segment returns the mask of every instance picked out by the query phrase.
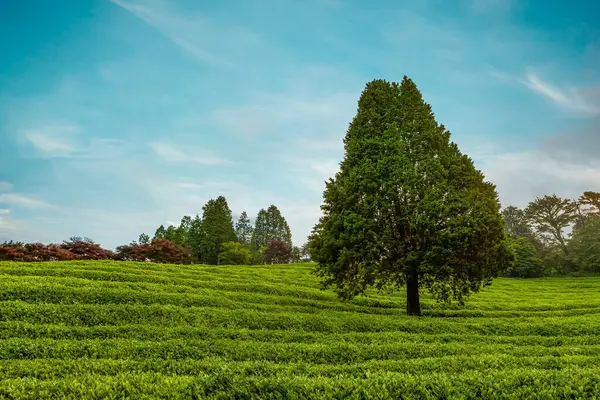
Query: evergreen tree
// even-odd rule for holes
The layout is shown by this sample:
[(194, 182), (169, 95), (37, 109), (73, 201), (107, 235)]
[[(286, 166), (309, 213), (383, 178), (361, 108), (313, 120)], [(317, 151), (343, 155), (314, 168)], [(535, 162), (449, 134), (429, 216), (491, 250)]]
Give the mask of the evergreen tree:
[(254, 231), (252, 237), (252, 248), (257, 249), (261, 247), (266, 246), (272, 241), (280, 241), (286, 244), (287, 247), (291, 248), (292, 244), (291, 231), (287, 222), (279, 210), (275, 205), (270, 205), (267, 210), (261, 209), (257, 216)]
[(237, 241), (248, 246), (250, 245), (254, 229), (248, 216), (246, 212), (247, 211), (243, 211), (240, 216), (236, 224), (235, 229), (236, 233)]
[(236, 241), (236, 235), (233, 227), (232, 214), (225, 197), (220, 196), (216, 199), (209, 200), (203, 208), (202, 227), (203, 232), (202, 235), (200, 249), (202, 262), (206, 264), (219, 264), (219, 255), (222, 250), (222, 243)]
[(357, 113), (344, 138), (345, 156), (335, 177), (327, 182), (324, 194), (323, 215), (311, 234), (309, 248), (312, 259), (318, 263), (318, 273), (326, 278), (324, 285), (335, 284), (338, 295), (347, 298), (364, 293), (369, 286), (385, 290), (406, 285), (408, 315), (420, 315), (419, 288), (426, 287), (438, 300), (449, 301), (452, 297), (462, 304), (466, 296), (486, 284), (514, 257), (507, 244), (495, 186), (485, 181), (481, 172), (475, 169), (470, 158), (460, 152), (457, 145), (450, 141), (450, 132), (436, 122), (430, 106), (424, 102), (415, 84), (405, 76), (401, 84), (378, 80), (368, 83), (359, 100)]
[(162, 239), (166, 238), (167, 231), (166, 230), (164, 226), (165, 225), (160, 225), (157, 229), (153, 238), (154, 239)]
[(203, 228), (202, 221), (198, 214), (190, 222), (188, 234), (188, 246), (190, 247), (193, 259), (196, 262), (202, 262), (202, 245), (204, 233)]

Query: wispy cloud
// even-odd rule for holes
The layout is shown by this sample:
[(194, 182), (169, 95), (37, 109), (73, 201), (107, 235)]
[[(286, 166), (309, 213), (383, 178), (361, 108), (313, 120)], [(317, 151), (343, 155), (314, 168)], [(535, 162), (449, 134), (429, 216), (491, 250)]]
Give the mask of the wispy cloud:
[(600, 97), (594, 100), (590, 94), (580, 89), (574, 88), (561, 88), (543, 80), (539, 76), (533, 72), (528, 72), (524, 84), (535, 92), (550, 100), (559, 106), (565, 109), (590, 115), (600, 115)]
[(47, 207), (50, 205), (43, 201), (39, 200), (19, 194), (13, 193), (4, 193), (0, 195), (0, 204), (7, 204), (19, 207), (31, 208), (35, 209), (40, 208)]
[(218, 156), (202, 149), (194, 148), (184, 150), (168, 142), (154, 142), (149, 144), (149, 145), (156, 155), (165, 161), (176, 163), (195, 163), (205, 165), (226, 165), (234, 163), (231, 160)]
[(224, 43), (230, 45), (234, 42), (244, 46), (253, 45), (260, 41), (259, 36), (240, 27), (227, 27), (215, 25), (212, 21), (200, 15), (178, 11), (172, 2), (157, 0), (109, 0), (155, 28), (175, 45), (198, 61), (219, 67), (225, 67), (231, 69), (237, 68), (237, 64), (221, 53), (228, 52)]
[(51, 127), (43, 127), (36, 129), (29, 129), (21, 132), (21, 137), (34, 147), (38, 155), (45, 157), (68, 157), (74, 155), (77, 151), (77, 147), (73, 142), (73, 134), (77, 133), (80, 129), (75, 125), (59, 125)]
[(83, 128), (75, 124), (57, 125), (44, 125), (37, 128), (33, 128), (25, 129), (20, 132), (20, 137), (26, 146), (33, 149), (36, 157), (43, 158), (57, 158), (90, 159), (106, 158), (115, 157), (122, 154), (124, 142), (118, 139), (102, 138), (91, 138), (86, 140), (82, 134)]

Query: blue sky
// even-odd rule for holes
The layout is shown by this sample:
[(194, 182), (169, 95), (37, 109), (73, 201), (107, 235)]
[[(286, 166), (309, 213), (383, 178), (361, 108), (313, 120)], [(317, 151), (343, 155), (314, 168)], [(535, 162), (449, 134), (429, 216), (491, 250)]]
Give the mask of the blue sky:
[(405, 73), (417, 83), (439, 120), (451, 130), (454, 139), (497, 187), (503, 205), (525, 206), (533, 197), (551, 193), (576, 198), (583, 190), (600, 190), (600, 5), (597, 1), (521, 0), (392, 1), (334, 0), (225, 0), (221, 1), (165, 0), (0, 1), (0, 38), (0, 76), (0, 238), (57, 243), (73, 235), (88, 236), (110, 248), (136, 238), (142, 232), (153, 233), (159, 224), (175, 223), (184, 215), (196, 215), (209, 198), (225, 195), (236, 217), (244, 209), (251, 215), (273, 203), (279, 207), (289, 221), (296, 244), (302, 244), (319, 216), (323, 182), (335, 172), (343, 154), (342, 140), (366, 81), (376, 78), (400, 81)]

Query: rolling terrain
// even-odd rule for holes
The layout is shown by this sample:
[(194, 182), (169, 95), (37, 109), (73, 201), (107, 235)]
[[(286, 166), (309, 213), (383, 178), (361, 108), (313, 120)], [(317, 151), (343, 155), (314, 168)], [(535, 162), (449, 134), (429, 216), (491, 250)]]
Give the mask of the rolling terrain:
[(437, 398), (598, 398), (600, 394), (600, 278), (496, 279), (493, 284), (468, 299), (466, 306), (441, 305), (428, 298), (422, 298), (423, 318), (405, 317), (404, 292), (387, 295), (374, 293), (348, 302), (338, 300), (331, 290), (320, 290), (319, 279), (311, 274), (312, 264), (236, 266), (168, 265), (106, 261), (33, 263), (0, 262), (0, 398), (111, 398), (274, 398), (405, 399)]

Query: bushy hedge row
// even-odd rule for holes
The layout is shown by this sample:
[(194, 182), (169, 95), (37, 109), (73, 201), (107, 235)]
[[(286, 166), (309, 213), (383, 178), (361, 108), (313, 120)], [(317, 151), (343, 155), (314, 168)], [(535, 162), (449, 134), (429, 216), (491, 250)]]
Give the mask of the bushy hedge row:
[(135, 244), (119, 246), (115, 252), (103, 248), (98, 244), (87, 238), (74, 237), (60, 244), (51, 244), (45, 245), (41, 243), (6, 242), (0, 245), (0, 261), (18, 261), (25, 262), (48, 261), (93, 260), (146, 261), (152, 262), (176, 264), (190, 264), (192, 260), (191, 251), (187, 248), (178, 245), (166, 239), (154, 239), (150, 244)]

